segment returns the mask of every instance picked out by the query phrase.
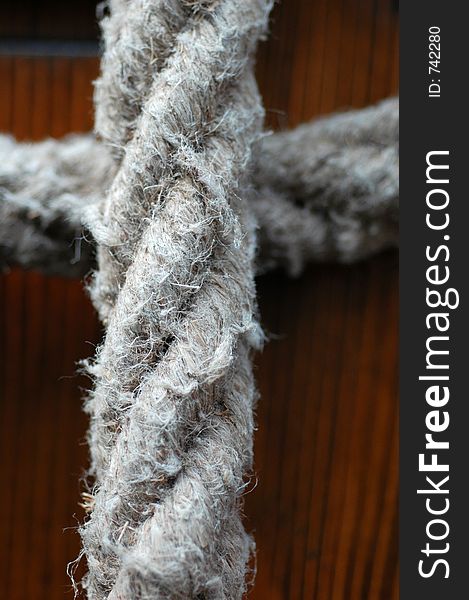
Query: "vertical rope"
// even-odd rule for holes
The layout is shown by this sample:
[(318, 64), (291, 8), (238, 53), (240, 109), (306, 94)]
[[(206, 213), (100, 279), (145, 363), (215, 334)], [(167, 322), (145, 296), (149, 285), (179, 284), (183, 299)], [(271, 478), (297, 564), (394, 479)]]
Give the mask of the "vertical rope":
[(89, 228), (99, 243), (99, 268), (92, 286), (92, 297), (107, 327), (106, 337), (94, 363), (89, 367), (96, 383), (87, 405), (91, 419), (90, 440), (92, 471), (97, 481), (92, 515), (81, 531), (89, 568), (86, 585), (91, 598), (240, 598), (245, 589), (245, 571), (252, 542), (241, 524), (239, 509), (244, 474), (251, 468), (254, 388), (249, 349), (259, 345), (262, 337), (254, 316), (256, 309), (253, 275), (254, 223), (246, 207), (247, 175), (253, 142), (259, 137), (263, 114), (252, 70), (252, 58), (258, 37), (265, 29), (270, 2), (250, 0), (240, 5), (236, 0), (222, 0), (212, 3), (197, 3), (197, 18), (175, 36), (175, 49), (152, 85), (105, 202), (88, 213)]

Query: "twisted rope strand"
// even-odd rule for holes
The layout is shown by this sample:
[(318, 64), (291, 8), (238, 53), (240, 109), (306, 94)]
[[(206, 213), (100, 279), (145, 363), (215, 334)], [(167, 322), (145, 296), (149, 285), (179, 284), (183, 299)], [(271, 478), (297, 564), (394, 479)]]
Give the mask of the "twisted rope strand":
[[(115, 431), (119, 430), (118, 417), (129, 403), (149, 364), (160, 359), (162, 350), (179, 332), (181, 315), (203, 283), (213, 249), (217, 244), (236, 245), (243, 234), (229, 205), (235, 201), (233, 194), (237, 193), (238, 164), (227, 153), (241, 140), (252, 138), (253, 112), (249, 107), (255, 99), (252, 93), (255, 80), (246, 78), (246, 85), (241, 85), (220, 119), (216, 137), (207, 140), (205, 151), (194, 154), (189, 147), (179, 161), (180, 166), (198, 175), (196, 183), (188, 177), (180, 177), (172, 186), (168, 180), (169, 191), (149, 222), (122, 289), (129, 289), (129, 293), (121, 293), (121, 301), (114, 307), (112, 323), (108, 328), (108, 343), (104, 345), (99, 357), (99, 371), (106, 376), (99, 380), (88, 406), (91, 416), (91, 447), (93, 462), (98, 480), (111, 450)], [(230, 108), (233, 101), (245, 117), (237, 116)], [(238, 137), (233, 136), (233, 128), (238, 132)], [(227, 182), (232, 185), (231, 190), (226, 187)]]
[[(186, 151), (197, 153), (207, 137), (211, 136), (220, 93), (224, 93), (229, 98), (229, 88), (237, 79), (252, 55), (260, 30), (266, 24), (260, 12), (254, 19), (250, 2), (240, 4), (234, 1), (218, 3), (214, 11), (206, 13), (204, 18), (195, 22), (193, 29), (183, 31), (176, 37), (177, 52), (170, 57), (166, 67), (152, 85), (152, 91), (142, 111), (137, 130), (126, 148), (126, 152), (108, 195), (98, 215), (92, 213), (88, 216), (90, 229), (99, 243), (98, 256), (100, 267), (90, 293), (102, 319), (106, 321), (133, 255), (133, 250), (142, 233), (142, 224), (152, 205), (166, 193), (165, 184), (171, 180), (171, 173), (180, 168), (177, 161), (184, 162)], [(236, 137), (242, 135), (246, 126), (240, 120), (239, 129), (233, 128), (233, 153), (238, 148)], [(243, 169), (245, 157), (227, 152), (226, 158)], [(233, 113), (226, 111), (225, 118), (233, 118)], [(129, 190), (133, 195), (129, 202)]]
[[(310, 261), (335, 260), (348, 262), (361, 259), (388, 246), (396, 246), (398, 239), (398, 101), (392, 99), (381, 103), (379, 112), (373, 107), (346, 113), (347, 120), (338, 114), (301, 126), (301, 151), (298, 150), (297, 129), (263, 137), (255, 150), (256, 168), (253, 178), (255, 193), (250, 196), (250, 208), (255, 212), (259, 227), (259, 253), (255, 262), (260, 273), (281, 266), (296, 276)], [(70, 277), (83, 276), (92, 266), (92, 247), (83, 240), (84, 207), (101, 201), (110, 185), (116, 169), (107, 149), (89, 135), (74, 135), (60, 141), (51, 140), (34, 144), (15, 143), (11, 138), (0, 135), (0, 265), (18, 265)], [(353, 144), (348, 134), (341, 132), (345, 126), (353, 132)], [(76, 255), (74, 239), (80, 243), (80, 253)], [(85, 228), (85, 238), (91, 240), (91, 234)], [(326, 120), (328, 130), (334, 132), (325, 137)]]
[[(238, 508), (244, 473), (250, 466), (252, 449), (252, 411), (254, 387), (248, 350), (261, 342), (255, 319), (255, 293), (253, 279), (254, 225), (247, 211), (245, 173), (250, 160), (251, 145), (259, 136), (262, 112), (250, 60), (258, 37), (265, 26), (270, 3), (252, 0), (241, 7), (232, 0), (222, 0), (189, 30), (178, 35), (178, 48), (156, 80), (102, 210), (91, 218), (91, 231), (101, 243), (99, 275), (94, 282), (94, 299), (108, 323), (106, 339), (91, 370), (96, 378), (95, 390), (90, 398), (92, 467), (97, 481), (94, 510), (81, 532), (90, 567), (86, 582), (90, 597), (235, 598), (242, 597), (250, 542), (241, 525)], [(143, 572), (131, 557), (142, 549), (153, 559)]]
[(90, 268), (93, 247), (83, 239), (83, 207), (101, 201), (104, 191), (111, 180), (114, 171), (106, 149), (89, 136), (77, 135), (69, 136), (60, 141), (50, 140), (35, 144), (17, 143), (12, 137), (0, 135), (0, 268), (15, 264), (27, 268), (42, 270), (49, 274), (67, 275), (73, 277), (82, 275)]
[(145, 100), (148, 95), (152, 82), (159, 74), (175, 47), (176, 37), (184, 26), (188, 27), (191, 23), (189, 16), (203, 6), (205, 2), (184, 2), (180, 0), (111, 0), (108, 4), (110, 15), (104, 17), (100, 22), (104, 44), (104, 50), (101, 61), (101, 73), (95, 84), (95, 131), (111, 150), (118, 164), (124, 153), (126, 144), (131, 140)]
[[(397, 245), (399, 188), (398, 179), (398, 99), (390, 99), (364, 110), (335, 115), (301, 126), (290, 132), (280, 133), (265, 139), (260, 152), (256, 153), (257, 167), (254, 177), (259, 199), (251, 204), (262, 225), (260, 230), (261, 268), (267, 269), (280, 264), (296, 276), (309, 261), (337, 260), (346, 262), (357, 260), (388, 246)], [(273, 164), (277, 165), (275, 169), (268, 168)]]

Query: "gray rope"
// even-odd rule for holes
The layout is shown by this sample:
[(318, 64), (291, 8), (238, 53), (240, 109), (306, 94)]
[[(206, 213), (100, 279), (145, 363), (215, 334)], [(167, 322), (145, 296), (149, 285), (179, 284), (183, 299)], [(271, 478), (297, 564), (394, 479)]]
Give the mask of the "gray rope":
[[(290, 131), (263, 137), (258, 144), (256, 166), (253, 176), (254, 193), (249, 201), (257, 218), (259, 230), (257, 268), (261, 272), (280, 266), (295, 276), (311, 261), (337, 260), (345, 262), (361, 259), (386, 247), (398, 245), (398, 100), (390, 99), (370, 108), (330, 116)], [(0, 266), (16, 265), (70, 277), (84, 276), (92, 268), (92, 236), (84, 227), (84, 209), (89, 205), (100, 201), (111, 184), (116, 168), (110, 153), (90, 135), (75, 135), (60, 141), (51, 140), (34, 144), (15, 143), (11, 137), (0, 136)]]
[(189, 28), (196, 16), (209, 2), (170, 0), (126, 0), (110, 0), (109, 5), (111, 16), (104, 17), (100, 22), (104, 45), (100, 77), (95, 83), (95, 130), (100, 138), (106, 142), (116, 160), (120, 162), (125, 150), (126, 145), (132, 138), (146, 98), (153, 82), (159, 75), (167, 60), (174, 51), (177, 36), (184, 27)]
[(50, 274), (81, 276), (90, 268), (93, 246), (86, 241), (82, 223), (84, 206), (99, 201), (109, 181), (110, 163), (106, 149), (92, 140), (89, 136), (71, 136), (61, 141), (49, 140), (36, 144), (16, 143), (12, 137), (0, 136), (0, 267), (19, 265), (24, 268), (37, 269)]
[(254, 222), (245, 201), (252, 142), (258, 139), (263, 115), (252, 71), (252, 57), (257, 39), (264, 29), (270, 5), (260, 0), (239, 3), (234, 0), (221, 0), (210, 6), (208, 2), (189, 3), (195, 17), (191, 25), (175, 34), (175, 49), (151, 86), (104, 203), (89, 205), (85, 218), (98, 245), (99, 269), (92, 284), (91, 295), (107, 327), (105, 341), (89, 370), (95, 378), (95, 387), (86, 406), (91, 418), (90, 445), (95, 481), (93, 510), (81, 533), (90, 571), (85, 582), (90, 598), (240, 598), (245, 590), (245, 571), (252, 543), (242, 526), (239, 511), (244, 475), (251, 467), (254, 389), (249, 350), (260, 345), (261, 335), (255, 319), (255, 294), (253, 278)]
[(260, 266), (265, 270), (282, 264), (291, 274), (298, 274), (308, 262), (334, 260), (348, 262), (360, 259), (398, 242), (398, 212), (399, 194), (398, 171), (398, 144), (399, 120), (397, 99), (390, 99), (366, 109), (335, 115), (301, 126), (290, 132), (280, 133), (265, 139), (260, 152), (256, 153), (257, 168), (254, 177), (259, 199), (251, 205), (260, 222)]

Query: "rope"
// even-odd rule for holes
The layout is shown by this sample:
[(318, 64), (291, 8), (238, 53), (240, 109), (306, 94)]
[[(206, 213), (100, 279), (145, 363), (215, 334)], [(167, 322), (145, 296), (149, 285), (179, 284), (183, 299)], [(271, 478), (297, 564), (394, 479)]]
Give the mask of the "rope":
[(358, 260), (398, 243), (398, 206), (399, 202), (398, 159), (399, 116), (397, 99), (390, 99), (363, 110), (346, 112), (303, 125), (290, 132), (276, 134), (265, 139), (261, 151), (257, 153), (257, 167), (254, 177), (259, 199), (251, 205), (260, 222), (260, 264), (263, 271), (281, 264), (293, 275), (299, 274), (308, 262), (334, 260), (345, 262)]
[(87, 217), (91, 232), (98, 243), (98, 268), (91, 289), (92, 298), (107, 328), (105, 340), (89, 370), (96, 382), (87, 404), (91, 422), (89, 438), (95, 484), (92, 514), (81, 532), (89, 569), (85, 584), (90, 598), (240, 598), (245, 590), (245, 574), (252, 542), (242, 526), (239, 509), (245, 474), (251, 468), (254, 388), (250, 357), (251, 348), (260, 346), (261, 334), (254, 316), (256, 310), (253, 274), (254, 224), (245, 200), (247, 185), (245, 178), (253, 143), (259, 136), (263, 114), (252, 70), (252, 57), (258, 37), (265, 28), (270, 3), (259, 0), (246, 1), (224, 0), (214, 3), (184, 3), (194, 14), (191, 25), (175, 33), (174, 51), (153, 81), (104, 203), (90, 206)]
[[(248, 201), (257, 219), (259, 231), (256, 264), (259, 273), (280, 267), (297, 276), (307, 264), (313, 261), (335, 260), (348, 262), (364, 258), (398, 242), (398, 100), (389, 99), (373, 107), (330, 116), (301, 126), (294, 130), (263, 137), (254, 149), (256, 167), (251, 179), (255, 190)], [(84, 214), (87, 206), (101, 201), (110, 185), (116, 169), (114, 161), (107, 148), (89, 135), (73, 135), (61, 141), (51, 140), (35, 144), (15, 143), (10, 137), (0, 136), (0, 267), (19, 266), (69, 277), (81, 277), (93, 267), (92, 236), (84, 226)]]

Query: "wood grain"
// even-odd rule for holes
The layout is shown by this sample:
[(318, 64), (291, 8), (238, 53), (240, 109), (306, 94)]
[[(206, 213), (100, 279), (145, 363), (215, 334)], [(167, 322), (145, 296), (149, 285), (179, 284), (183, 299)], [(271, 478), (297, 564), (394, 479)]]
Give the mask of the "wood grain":
[[(258, 548), (256, 585), (250, 597), (256, 600), (393, 600), (398, 598), (397, 527), (397, 254), (390, 252), (353, 267), (327, 265), (310, 267), (302, 277), (294, 281), (277, 272), (258, 281), (262, 319), (270, 340), (255, 366), (261, 394), (256, 441), (256, 467), (246, 499), (246, 524), (255, 534)], [(12, 600), (73, 598), (65, 566), (80, 552), (76, 526), (83, 516), (79, 503), (79, 480), (87, 461), (85, 440), (86, 420), (81, 411), (81, 389), (89, 383), (76, 375), (77, 361), (92, 354), (102, 333), (80, 282), (70, 282), (15, 270), (0, 278), (1, 341), (0, 428), (2, 493), (0, 497), (1, 546), (0, 575), (2, 596)], [(257, 68), (270, 128), (286, 127), (345, 106), (362, 106), (396, 92), (398, 83), (398, 24), (392, 2), (381, 0), (289, 0), (275, 6), (270, 39), (261, 46)], [(92, 80), (98, 71), (96, 58), (0, 56), (0, 128), (26, 140), (90, 129), (92, 122)], [(77, 26), (73, 35), (69, 11), (47, 27), (55, 12), (44, 9), (35, 35), (28, 11), (21, 16), (12, 3), (5, 3), (0, 16), (17, 15), (2, 27), (2, 34), (51, 37), (63, 30), (63, 37), (93, 37), (96, 28), (92, 20), (77, 8)]]

